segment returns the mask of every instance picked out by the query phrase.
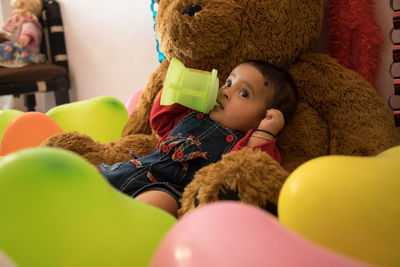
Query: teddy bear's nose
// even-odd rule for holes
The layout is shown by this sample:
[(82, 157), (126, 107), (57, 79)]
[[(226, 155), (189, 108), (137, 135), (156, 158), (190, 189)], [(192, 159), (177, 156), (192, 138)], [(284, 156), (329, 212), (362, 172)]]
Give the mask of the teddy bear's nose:
[(201, 6), (197, 5), (190, 4), (190, 5), (185, 8), (182, 12), (182, 15), (188, 14), (189, 16), (193, 17), (195, 13), (196, 13), (202, 10)]

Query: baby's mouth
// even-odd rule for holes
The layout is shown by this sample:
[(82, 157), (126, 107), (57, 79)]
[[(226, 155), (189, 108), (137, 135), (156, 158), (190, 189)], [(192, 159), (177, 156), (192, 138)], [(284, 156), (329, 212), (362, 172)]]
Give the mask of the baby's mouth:
[(220, 107), (219, 108), (223, 109), (222, 105), (217, 101), (216, 100), (215, 106), (214, 108)]

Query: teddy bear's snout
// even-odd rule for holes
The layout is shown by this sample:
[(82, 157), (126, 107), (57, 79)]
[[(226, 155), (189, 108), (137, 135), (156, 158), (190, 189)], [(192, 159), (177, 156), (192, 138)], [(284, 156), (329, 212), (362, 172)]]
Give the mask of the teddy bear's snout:
[(185, 15), (186, 14), (192, 17), (194, 16), (194, 14), (202, 10), (202, 7), (198, 5), (191, 4), (189, 5), (182, 11), (182, 15)]

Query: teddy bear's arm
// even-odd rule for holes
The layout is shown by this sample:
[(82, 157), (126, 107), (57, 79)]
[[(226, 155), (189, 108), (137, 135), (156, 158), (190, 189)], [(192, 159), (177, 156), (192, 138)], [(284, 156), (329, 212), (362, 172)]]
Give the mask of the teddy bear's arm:
[(148, 135), (140, 134), (132, 135), (121, 138), (116, 141), (107, 144), (93, 140), (90, 136), (73, 131), (53, 135), (40, 145), (44, 146), (62, 148), (76, 153), (83, 157), (93, 164), (105, 163), (111, 165), (117, 162), (125, 162), (132, 159), (131, 150), (137, 156), (145, 155), (152, 151), (158, 142), (158, 138), (154, 135)]
[(203, 168), (196, 173), (192, 182), (186, 187), (181, 200), (182, 207), (179, 211), (180, 216), (199, 206), (219, 200), (238, 200), (261, 207), (267, 207), (271, 204), (276, 205), (280, 189), (283, 183), (288, 176), (288, 172), (284, 169), (268, 154), (258, 149), (244, 148), (243, 150), (231, 152), (223, 156), (221, 160), (216, 163), (207, 166)]
[(169, 61), (164, 60), (157, 69), (157, 70), (153, 72), (149, 79), (147, 84), (140, 97), (137, 105), (132, 112), (128, 121), (123, 131), (122, 136), (128, 136), (134, 134), (151, 134), (150, 119), (150, 115), (153, 104), (158, 93), (162, 89), (167, 70), (169, 65)]
[[(379, 96), (371, 85), (360, 76), (351, 70), (345, 68), (340, 65), (332, 58), (327, 55), (308, 54), (303, 56), (298, 64), (294, 65), (290, 71), (296, 82), (299, 92), (300, 101), (304, 101), (311, 107), (316, 110), (327, 128), (329, 146), (328, 154), (363, 155), (374, 155), (390, 147), (400, 143), (400, 136), (395, 129), (393, 119), (387, 106)], [(303, 136), (299, 133), (302, 137), (307, 139), (307, 136)], [(310, 139), (308, 143), (314, 143)], [(316, 125), (317, 128), (322, 125)]]

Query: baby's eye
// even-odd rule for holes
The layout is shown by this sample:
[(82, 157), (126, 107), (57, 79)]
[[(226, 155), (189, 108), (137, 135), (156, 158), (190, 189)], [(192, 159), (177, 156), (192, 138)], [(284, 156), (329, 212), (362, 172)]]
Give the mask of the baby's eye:
[(225, 84), (227, 88), (228, 87), (231, 87), (232, 86), (232, 82), (229, 80), (227, 80)]
[(249, 97), (249, 92), (248, 91), (243, 89), (243, 91), (242, 89), (239, 93), (242, 97), (247, 98)]

